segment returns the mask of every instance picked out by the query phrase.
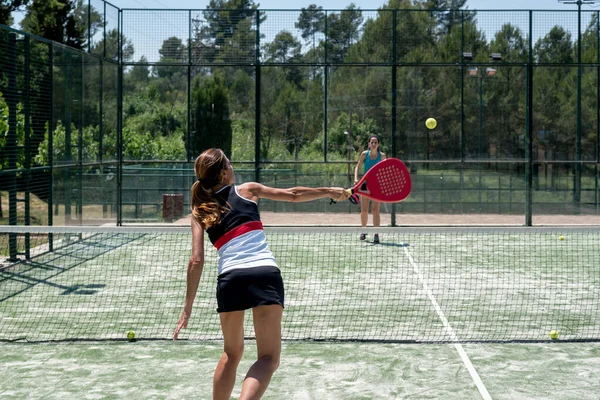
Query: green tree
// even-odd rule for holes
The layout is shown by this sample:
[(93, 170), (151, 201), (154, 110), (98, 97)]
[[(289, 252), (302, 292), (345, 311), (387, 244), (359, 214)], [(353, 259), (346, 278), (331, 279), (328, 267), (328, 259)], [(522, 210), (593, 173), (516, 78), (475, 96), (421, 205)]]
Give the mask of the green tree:
[[(106, 32), (106, 38), (101, 39), (98, 43), (94, 44), (91, 49), (91, 54), (100, 54), (105, 55), (110, 60), (117, 62), (119, 61), (119, 33), (117, 29), (112, 29)], [(133, 60), (134, 50), (134, 46), (131, 40), (125, 36), (121, 34), (122, 56), (123, 62), (129, 62)]]
[[(546, 35), (538, 40), (534, 46), (534, 56), (538, 63), (543, 65), (535, 68), (534, 103), (534, 118), (536, 122), (536, 129), (544, 132), (544, 136), (534, 135), (534, 147), (537, 151), (541, 146), (546, 152), (546, 158), (553, 159), (571, 159), (574, 155), (575, 134), (576, 96), (576, 69), (565, 66), (574, 62), (574, 48), (570, 34), (563, 27), (554, 26)], [(546, 64), (557, 64), (555, 66)]]
[(143, 55), (140, 59), (138, 64), (135, 64), (128, 75), (132, 83), (137, 84), (146, 85), (149, 81), (149, 69), (147, 64), (148, 62), (147, 58)]
[[(583, 156), (585, 160), (591, 160), (595, 159), (596, 130), (597, 118), (597, 79), (596, 68), (584, 68), (582, 77), (582, 146)], [(598, 13), (594, 13), (587, 27), (582, 36), (582, 61), (585, 63), (594, 63), (598, 58), (598, 49), (597, 45), (598, 29)]]
[(465, 9), (466, 0), (426, 0), (424, 3), (424, 8), (433, 11), (432, 15), (433, 17), (439, 25), (439, 30), (438, 34), (447, 34), (456, 26), (460, 27), (463, 22), (472, 22), (476, 14), (474, 11), (469, 11)]
[[(87, 36), (87, 4), (83, 5), (82, 0), (33, 0), (24, 18), (21, 22), (21, 26), (24, 30), (57, 42), (62, 43), (74, 48), (81, 49), (85, 47)], [(101, 19), (97, 13), (95, 13), (91, 23), (95, 26), (91, 28), (94, 32), (101, 23)]]
[(301, 31), (301, 35), (307, 44), (312, 41), (312, 48), (314, 52), (316, 44), (316, 38), (317, 34), (324, 34), (326, 16), (322, 7), (312, 4), (307, 8), (302, 8), (297, 22), (295, 23), (295, 27)]
[(329, 58), (332, 62), (339, 63), (343, 62), (346, 54), (350, 48), (350, 46), (358, 40), (360, 35), (359, 28), (364, 20), (361, 10), (356, 8), (355, 4), (351, 3), (347, 8), (339, 13), (330, 13), (327, 17), (327, 24), (328, 52)]
[[(69, 160), (74, 162), (78, 161), (79, 153), (78, 149), (79, 143), (79, 132), (77, 128), (73, 123), (71, 126), (71, 133), (70, 142), (71, 154), (67, 153), (66, 129), (62, 122), (58, 121), (56, 128), (52, 133), (53, 155), (53, 162), (59, 162)], [(97, 160), (98, 148), (96, 140), (98, 133), (98, 127), (89, 126), (82, 129), (82, 161)], [(49, 165), (48, 139), (48, 127), (47, 125), (44, 141), (40, 143), (37, 155), (34, 160), (38, 165)]]
[(88, 42), (88, 38), (93, 38), (104, 25), (103, 20), (103, 16), (90, 4), (88, 0), (73, 0), (73, 6), (72, 17), (78, 26), (82, 27), (84, 34), (84, 38), (85, 44), (93, 44)]
[(215, 147), (220, 148), (229, 156), (231, 155), (232, 145), (232, 127), (229, 112), (229, 95), (222, 79), (218, 76), (214, 76), (203, 79), (199, 77), (194, 81), (193, 92), (195, 131), (192, 136), (189, 150), (189, 154), (199, 154), (207, 148)]
[[(194, 58), (209, 62), (220, 61), (244, 61), (251, 62), (255, 59), (256, 33), (256, 24), (265, 21), (264, 13), (258, 13), (258, 5), (252, 0), (211, 0), (203, 13), (205, 22), (195, 33), (193, 40)], [(260, 16), (257, 21), (257, 12)]]
[[(486, 153), (490, 154), (493, 148), (495, 158), (524, 158), (525, 143), (524, 138), (526, 115), (526, 68), (522, 66), (498, 66), (496, 76), (485, 78), (485, 87), (490, 89), (484, 91), (484, 102), (488, 111), (485, 116), (486, 128), (486, 136), (485, 141)], [(528, 53), (528, 48), (525, 37), (519, 28), (507, 23), (502, 26), (490, 43), (490, 52), (501, 53), (503, 60), (514, 61), (527, 61)], [(496, 110), (503, 110), (497, 113)]]
[(299, 57), (301, 50), (301, 45), (291, 33), (285, 30), (278, 33), (272, 42), (265, 45), (266, 54), (268, 62), (285, 63), (293, 61)]
[(301, 43), (289, 32), (284, 30), (278, 33), (272, 42), (265, 45), (265, 54), (268, 62), (275, 63), (290, 64), (285, 68), (287, 80), (299, 86), (301, 85), (302, 79), (302, 73), (300, 67), (293, 65), (301, 60)]
[(572, 64), (574, 61), (574, 49), (570, 32), (569, 34), (562, 26), (554, 26), (549, 32), (548, 34), (538, 40), (534, 46), (534, 52), (537, 62), (543, 64), (551, 63), (562, 64)]
[[(163, 41), (161, 48), (159, 50), (160, 58), (160, 62), (165, 63), (186, 65), (187, 59), (187, 48), (183, 43), (181, 39), (176, 37), (171, 37)], [(154, 72), (158, 77), (171, 79), (180, 71), (182, 71), (182, 67), (167, 65), (158, 65), (154, 67)]]
[(27, 6), (30, 0), (0, 0), (0, 24), (11, 26), (13, 22), (12, 12), (16, 11), (20, 11), (22, 8)]

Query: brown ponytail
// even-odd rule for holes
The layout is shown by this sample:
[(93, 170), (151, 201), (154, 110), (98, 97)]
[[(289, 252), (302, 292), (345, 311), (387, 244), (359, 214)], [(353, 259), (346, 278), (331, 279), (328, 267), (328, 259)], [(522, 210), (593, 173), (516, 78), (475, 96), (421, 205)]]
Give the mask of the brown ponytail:
[(223, 214), (228, 210), (227, 205), (222, 204), (214, 195), (213, 188), (220, 183), (221, 172), (228, 167), (226, 156), (220, 149), (208, 149), (199, 156), (195, 161), (194, 169), (197, 180), (192, 186), (191, 191), (191, 207), (192, 215), (200, 224), (204, 229), (219, 223)]

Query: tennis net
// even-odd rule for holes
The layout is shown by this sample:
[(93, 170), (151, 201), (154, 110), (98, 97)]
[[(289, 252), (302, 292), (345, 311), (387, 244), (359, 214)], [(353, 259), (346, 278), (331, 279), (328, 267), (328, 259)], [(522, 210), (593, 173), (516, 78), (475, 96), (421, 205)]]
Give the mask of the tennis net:
[[(283, 323), (283, 339), (292, 340), (415, 342), (544, 341), (552, 329), (560, 332), (560, 340), (573, 341), (600, 340), (600, 231), (596, 228), (380, 228), (381, 244), (372, 243), (373, 232), (369, 232), (366, 241), (358, 241), (359, 230), (347, 228), (274, 228), (266, 228), (266, 235), (280, 267), (286, 288), (286, 302)], [(127, 330), (135, 330), (138, 339), (170, 339), (183, 305), (187, 264), (191, 249), (190, 228), (92, 227), (0, 227), (0, 341), (124, 340)], [(221, 339), (216, 303), (216, 252), (207, 241), (205, 266), (189, 326), (180, 336), (185, 339), (206, 340)], [(245, 337), (254, 337), (250, 313), (246, 314)]]

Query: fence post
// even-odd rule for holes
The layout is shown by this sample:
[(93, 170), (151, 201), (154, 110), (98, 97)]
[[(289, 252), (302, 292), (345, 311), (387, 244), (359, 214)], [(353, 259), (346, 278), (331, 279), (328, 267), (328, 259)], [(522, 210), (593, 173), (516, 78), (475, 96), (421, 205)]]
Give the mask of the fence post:
[[(47, 95), (49, 99), (50, 106), (48, 111), (49, 115), (49, 122), (47, 126), (48, 148), (48, 164), (49, 168), (48, 185), (49, 196), (48, 197), (48, 207), (47, 211), (48, 217), (48, 225), (53, 226), (53, 205), (54, 207), (53, 197), (53, 134), (55, 127), (55, 122), (53, 108), (54, 110), (54, 98), (53, 94), (54, 86), (53, 74), (54, 70), (54, 61), (53, 42), (48, 42), (48, 49), (49, 54), (48, 61), (48, 83), (49, 89)], [(54, 251), (53, 240), (53, 234), (48, 234), (49, 250)]]
[(84, 72), (86, 65), (85, 53), (82, 52), (78, 55), (81, 57), (79, 78), (80, 76), (79, 101), (78, 100), (79, 108), (79, 114), (78, 118), (79, 122), (78, 135), (78, 149), (77, 172), (77, 190), (78, 192), (76, 209), (77, 213), (76, 217), (79, 225), (83, 225), (83, 148), (84, 142), (83, 138), (84, 134), (84, 114), (83, 110), (84, 106), (84, 96), (85, 98), (84, 87), (85, 83), (84, 76)]
[[(30, 37), (25, 35), (24, 40), (24, 86), (23, 90), (24, 96), (24, 115), (25, 119), (24, 124), (24, 149), (25, 153), (23, 169), (25, 169), (24, 212), (24, 225), (30, 225), (30, 214), (31, 166), (31, 56)], [(30, 259), (30, 234), (25, 232), (25, 253), (26, 259)]]
[(324, 57), (323, 74), (323, 140), (323, 146), (324, 162), (327, 162), (327, 154), (328, 140), (327, 142), (328, 132), (328, 64), (328, 26), (327, 21), (329, 12), (325, 11), (324, 25), (325, 39)]
[(578, 67), (577, 68), (577, 84), (576, 129), (576, 154), (575, 177), (573, 202), (575, 214), (580, 214), (581, 206), (582, 164), (583, 159), (582, 150), (582, 135), (581, 131), (582, 125), (582, 111), (581, 113), (582, 103), (581, 95), (582, 87), (582, 51), (581, 47), (582, 43), (581, 36), (581, 2), (578, 2), (578, 23), (577, 56)]
[(255, 158), (254, 162), (255, 174), (254, 180), (260, 183), (260, 161), (261, 157), (260, 152), (261, 130), (261, 77), (260, 54), (260, 10), (256, 9), (256, 33), (255, 64), (255, 139)]
[(64, 52), (66, 60), (65, 95), (65, 120), (64, 124), (65, 134), (65, 160), (66, 165), (64, 181), (64, 205), (65, 209), (64, 216), (65, 220), (64, 225), (71, 225), (71, 199), (72, 181), (71, 177), (72, 167), (71, 129), (72, 115), (72, 89), (73, 85), (72, 78), (72, 54), (70, 49), (64, 48)]
[(123, 188), (122, 184), (123, 178), (123, 133), (122, 129), (123, 123), (122, 119), (123, 103), (123, 70), (122, 47), (123, 28), (122, 21), (122, 10), (119, 8), (118, 15), (118, 65), (117, 88), (117, 226), (122, 226), (123, 218), (122, 192)]
[(191, 150), (191, 113), (192, 115), (191, 108), (192, 103), (191, 100), (191, 91), (192, 69), (192, 17), (191, 10), (188, 10), (188, 55), (187, 78), (187, 119), (186, 148), (186, 158), (187, 162), (191, 162), (194, 157)]
[(88, 53), (91, 53), (91, 0), (88, 0), (87, 17), (87, 25), (88, 49)]
[(527, 154), (526, 183), (525, 226), (532, 226), (532, 206), (533, 202), (532, 198), (533, 172), (533, 71), (532, 36), (533, 32), (532, 25), (532, 12), (530, 9), (529, 14), (529, 55), (527, 67), (527, 72), (526, 89), (527, 93), (526, 112), (526, 150)]
[[(396, 158), (397, 156), (396, 136), (397, 114), (397, 61), (396, 40), (397, 32), (396, 28), (397, 20), (397, 14), (398, 10), (392, 10), (392, 64), (391, 101), (391, 149), (392, 157)], [(391, 226), (396, 227), (396, 203), (392, 203), (391, 220)]]
[[(8, 83), (8, 90), (6, 94), (6, 101), (8, 108), (8, 131), (5, 150), (8, 154), (8, 169), (12, 171), (8, 176), (9, 182), (8, 189), (9, 211), (9, 225), (17, 225), (17, 198), (16, 169), (16, 162), (17, 138), (16, 134), (17, 120), (17, 99), (18, 93), (17, 89), (16, 66), (17, 61), (16, 52), (16, 34), (9, 32), (8, 39), (7, 53), (8, 63), (7, 67)], [(16, 233), (9, 233), (9, 261), (17, 261), (17, 240)]]

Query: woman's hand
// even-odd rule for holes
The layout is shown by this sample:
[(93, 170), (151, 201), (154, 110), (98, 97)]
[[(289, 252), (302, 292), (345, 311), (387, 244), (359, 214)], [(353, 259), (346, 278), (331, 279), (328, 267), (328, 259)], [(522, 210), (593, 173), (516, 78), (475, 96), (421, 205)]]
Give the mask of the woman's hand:
[(178, 322), (175, 329), (173, 336), (173, 340), (177, 340), (178, 338), (179, 333), (181, 329), (187, 328), (188, 322), (191, 315), (191, 308), (190, 310), (184, 309), (182, 312)]
[(333, 187), (332, 189), (331, 187), (331, 195), (330, 197), (335, 201), (342, 201), (346, 200), (351, 196), (351, 192), (349, 190), (342, 188), (337, 187)]

